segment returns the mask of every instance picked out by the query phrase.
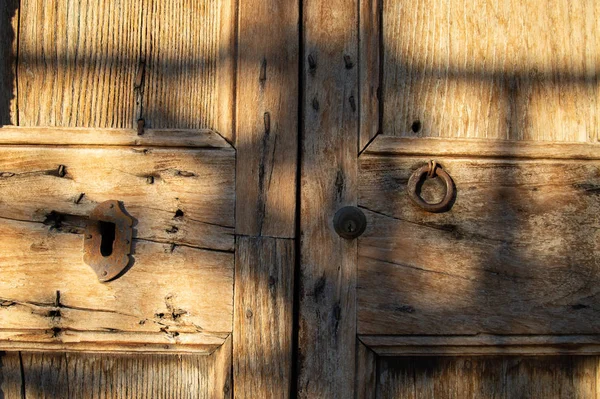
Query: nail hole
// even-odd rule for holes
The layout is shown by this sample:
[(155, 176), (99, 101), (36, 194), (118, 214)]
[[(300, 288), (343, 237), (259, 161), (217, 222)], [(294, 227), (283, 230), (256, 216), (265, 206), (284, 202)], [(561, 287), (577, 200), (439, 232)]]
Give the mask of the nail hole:
[(107, 257), (111, 255), (113, 251), (114, 244), (116, 232), (116, 227), (115, 223), (99, 221), (99, 227), (100, 233), (102, 237), (101, 241), (100, 250), (102, 256)]
[(182, 218), (184, 216), (184, 212), (182, 210), (178, 209), (175, 213), (175, 218)]
[(421, 130), (422, 126), (421, 122), (420, 120), (416, 120), (412, 123), (411, 128), (411, 129), (414, 133), (418, 133)]

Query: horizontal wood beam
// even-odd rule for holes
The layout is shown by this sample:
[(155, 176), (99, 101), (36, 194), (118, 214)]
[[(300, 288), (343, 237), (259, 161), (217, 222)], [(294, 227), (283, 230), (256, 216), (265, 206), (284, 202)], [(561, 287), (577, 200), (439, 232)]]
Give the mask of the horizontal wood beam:
[(557, 159), (586, 160), (600, 159), (600, 144), (594, 143), (529, 142), (525, 141), (472, 139), (426, 138), (409, 138), (380, 135), (364, 150), (363, 154), (380, 155), (429, 156), (504, 158)]
[(230, 149), (234, 148), (220, 135), (210, 129), (147, 129), (140, 135), (133, 129), (99, 128), (44, 127), (30, 127), (4, 126), (0, 129), (0, 145), (54, 145), (58, 146), (73, 145), (131, 146), (174, 147), (214, 148)]
[(558, 336), (548, 335), (491, 335), (482, 334), (473, 336), (392, 336), (360, 335), (358, 339), (380, 356), (457, 356), (486, 355), (553, 355), (576, 354), (581, 355), (600, 354), (600, 335), (562, 335)]

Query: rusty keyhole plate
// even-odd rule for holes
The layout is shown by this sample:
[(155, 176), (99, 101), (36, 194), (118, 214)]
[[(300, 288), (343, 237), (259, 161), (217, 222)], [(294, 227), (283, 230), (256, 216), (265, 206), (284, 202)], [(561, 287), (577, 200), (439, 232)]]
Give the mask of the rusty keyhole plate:
[(94, 270), (100, 281), (108, 281), (118, 276), (127, 266), (130, 260), (129, 255), (131, 251), (132, 231), (133, 219), (122, 211), (119, 201), (109, 200), (98, 205), (91, 213), (86, 227), (84, 241), (84, 262)]

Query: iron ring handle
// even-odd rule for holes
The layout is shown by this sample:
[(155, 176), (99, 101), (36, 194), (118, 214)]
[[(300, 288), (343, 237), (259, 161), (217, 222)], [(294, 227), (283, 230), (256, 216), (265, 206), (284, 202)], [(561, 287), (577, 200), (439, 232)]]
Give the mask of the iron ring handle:
[[(455, 192), (454, 182), (447, 172), (440, 168), (435, 161), (430, 161), (428, 164), (414, 171), (409, 179), (407, 187), (407, 192), (412, 202), (427, 212), (438, 213), (446, 211), (450, 208)], [(439, 203), (429, 203), (422, 199), (417, 192), (417, 187), (423, 178), (431, 178), (437, 175), (444, 181), (446, 190), (444, 198)]]

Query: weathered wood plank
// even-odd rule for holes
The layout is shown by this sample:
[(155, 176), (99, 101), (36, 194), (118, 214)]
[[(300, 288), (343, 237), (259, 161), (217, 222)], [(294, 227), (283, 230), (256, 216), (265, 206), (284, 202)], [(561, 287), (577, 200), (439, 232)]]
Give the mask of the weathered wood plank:
[(598, 357), (574, 357), (489, 357), (479, 358), (467, 357), (445, 358), (381, 358), (379, 364), (378, 398), (398, 399), (423, 398), (462, 398), (466, 399), (489, 398), (594, 398), (598, 395), (595, 389), (589, 389), (588, 379), (574, 370), (585, 368), (593, 374), (596, 369)]
[(268, 0), (259, 2), (251, 1), (239, 1), (236, 122), (237, 173), (236, 178), (236, 231), (237, 235), (234, 313), (234, 342), (233, 363), (235, 398), (289, 398), (292, 393), (293, 290), (295, 259), (294, 241), (297, 192), (298, 112), (299, 3), (295, 1)]
[[(232, 368), (233, 342), (232, 335), (229, 336), (223, 345), (216, 350), (212, 355), (213, 360), (212, 364), (212, 368), (208, 376), (210, 379), (208, 384), (211, 389), (211, 398), (232, 398), (233, 392), (232, 386), (233, 382)], [(194, 394), (193, 390), (190, 394)]]
[(600, 160), (600, 145), (593, 143), (577, 143), (545, 142), (481, 139), (416, 138), (400, 137), (385, 135), (380, 135), (365, 149), (364, 154), (377, 155), (392, 155), (438, 157), (456, 157), (463, 158), (467, 157), (484, 158), (561, 159), (570, 160)]
[(57, 3), (35, 0), (22, 0), (21, 5), (18, 74), (18, 95), (19, 125), (24, 126), (65, 126), (133, 128), (136, 118), (136, 95), (134, 88), (139, 59), (143, 29), (141, 15), (142, 3), (122, 0), (107, 2), (102, 0), (64, 1)]
[(23, 353), (24, 387), (27, 398), (146, 398), (231, 398), (231, 383), (229, 375), (224, 365), (230, 362), (230, 339), (229, 345), (225, 345), (210, 356), (173, 355), (151, 356), (141, 354), (136, 356), (126, 355), (96, 355), (65, 353), (61, 354), (37, 353)]
[(220, 20), (219, 27), (219, 36), (218, 53), (216, 75), (216, 89), (218, 93), (217, 113), (216, 118), (213, 128), (227, 139), (231, 143), (235, 143), (236, 139), (234, 122), (237, 103), (236, 98), (237, 38), (238, 30), (238, 0), (221, 0), (217, 2)]
[(385, 0), (383, 6), (384, 83), (383, 90), (384, 115), (383, 132), (390, 135), (428, 137), (466, 137), (561, 141), (595, 141), (600, 128), (600, 45), (600, 3), (593, 0), (573, 2), (568, 0), (532, 1), (455, 0), (442, 2), (434, 0), (415, 1)]
[(303, 152), (301, 163), (301, 247), (299, 311), (299, 365), (298, 394), (300, 398), (329, 397), (350, 398), (354, 396), (355, 374), (356, 310), (355, 304), (356, 268), (356, 241), (342, 239), (335, 233), (332, 222), (335, 213), (340, 207), (357, 204), (357, 155), (359, 130), (358, 89), (358, 69), (356, 65), (348, 67), (345, 59), (356, 60), (358, 56), (358, 2), (343, 0), (322, 0), (305, 3), (303, 15), (304, 47), (303, 62), (307, 71), (304, 83)]
[(466, 356), (511, 354), (536, 355), (584, 354), (591, 355), (600, 353), (600, 337), (596, 335), (566, 335), (556, 336), (548, 335), (544, 336), (516, 335), (492, 335), (483, 334), (479, 335), (463, 336), (458, 335), (446, 336), (374, 335), (359, 335), (360, 339), (372, 350), (380, 356), (412, 356), (416, 355), (435, 356), (455, 356), (462, 355)]
[[(221, 18), (220, 10), (223, 6), (223, 12), (230, 12), (230, 1), (221, 4), (218, 0), (164, 2), (159, 0), (153, 0), (143, 8), (142, 19), (147, 27), (143, 34), (144, 77), (141, 115), (145, 120), (146, 126), (154, 128), (220, 129), (218, 113), (221, 107), (232, 107), (233, 77), (231, 66), (227, 66), (233, 54), (233, 48), (229, 39), (224, 42), (220, 40), (222, 25), (235, 23), (233, 19), (226, 21)], [(231, 122), (232, 112), (229, 111), (229, 126), (220, 132), (226, 137), (231, 138)], [(218, 79), (219, 75), (228, 74), (227, 79)], [(221, 93), (228, 95), (222, 99)]]
[[(600, 204), (597, 196), (600, 185), (600, 163), (596, 161), (576, 162), (553, 160), (516, 161), (512, 160), (440, 159), (443, 168), (453, 177), (457, 192), (456, 201), (450, 211), (438, 214), (424, 212), (411, 203), (405, 191), (409, 174), (428, 159), (407, 157), (361, 156), (360, 169), (359, 206), (364, 208), (369, 226), (359, 241), (358, 331), (362, 334), (425, 334), (429, 335), (514, 334), (596, 334), (600, 330), (597, 292), (600, 282), (597, 276), (596, 254), (600, 248)], [(442, 191), (430, 182), (423, 185), (422, 196), (431, 201)]]
[(236, 191), (239, 199), (236, 212), (236, 232), (243, 235), (291, 238), (295, 236), (297, 150), (298, 142), (298, 108), (299, 6), (297, 1), (270, 0), (257, 2), (241, 2), (240, 7), (238, 84), (237, 89), (237, 130), (236, 147), (238, 151), (238, 169)]
[(20, 358), (20, 354), (17, 352), (0, 352), (0, 397), (8, 399), (11, 398), (18, 398), (22, 397), (22, 379)]
[(276, 239), (268, 237), (238, 237), (236, 253), (234, 331), (234, 364), (235, 388), (234, 397), (239, 398), (287, 398), (290, 394), (292, 375), (293, 289), (294, 241), (285, 239)]
[(356, 341), (357, 349), (356, 357), (355, 398), (358, 399), (375, 399), (377, 383), (377, 355), (359, 340)]
[(505, 376), (506, 380), (506, 397), (513, 397), (517, 395), (528, 398), (556, 398), (575, 397), (573, 391), (573, 386), (575, 382), (572, 375), (572, 364), (573, 358), (569, 357), (548, 357), (546, 358), (526, 358), (504, 359), (507, 364)]
[(378, 358), (376, 397), (379, 399), (391, 399), (396, 398), (411, 399), (415, 399), (416, 396), (412, 365), (413, 359), (408, 357), (394, 359), (390, 358)]
[(5, 277), (0, 283), (0, 296), (2, 303), (0, 310), (0, 346), (6, 348), (25, 347), (49, 350), (71, 349), (75, 350), (118, 351), (136, 350), (133, 346), (143, 346), (148, 352), (168, 349), (197, 351), (205, 352), (221, 345), (232, 325), (233, 253), (208, 251), (182, 246), (172, 249), (170, 244), (159, 244), (134, 238), (133, 253), (133, 264), (124, 275), (108, 283), (100, 283), (91, 268), (82, 262), (82, 235), (51, 231), (52, 227), (41, 224), (3, 220), (3, 239), (0, 244), (0, 266)]
[[(380, 71), (381, 65), (380, 54), (380, 48), (382, 13), (380, 0), (360, 0), (359, 27), (360, 38), (359, 43), (359, 49), (360, 99), (360, 118), (359, 151), (363, 150), (367, 145), (379, 132), (380, 112), (379, 96), (380, 92)], [(347, 59), (348, 66), (356, 61)]]
[(99, 145), (170, 147), (213, 148), (233, 149), (224, 138), (214, 131), (208, 130), (164, 129), (146, 129), (143, 135), (138, 135), (137, 130), (129, 129), (92, 128), (30, 127), (5, 126), (0, 128), (0, 144), (25, 145)]
[(5, 0), (0, 3), (0, 125), (16, 123), (17, 119), (16, 105), (17, 101), (16, 73), (17, 57), (17, 41), (19, 18), (19, 0)]
[[(235, 153), (230, 150), (192, 150), (145, 148), (67, 148), (36, 146), (0, 146), (0, 217), (28, 221), (44, 222), (53, 211), (65, 215), (88, 216), (98, 203), (112, 199), (123, 202), (125, 209), (136, 221), (137, 238), (165, 243), (231, 251), (234, 245), (233, 229), (234, 223), (234, 171)], [(64, 165), (65, 176), (61, 178), (57, 172), (59, 165)]]
[[(221, 344), (232, 327), (233, 262), (234, 152), (228, 149), (200, 150), (113, 147), (89, 148), (68, 148), (37, 146), (2, 146), (0, 150), (0, 217), (3, 221), (3, 238), (0, 242), (0, 265), (7, 278), (0, 281), (0, 296), (6, 305), (1, 308), (2, 329), (13, 335), (3, 337), (3, 347), (29, 347), (57, 350), (67, 348), (77, 350), (127, 350), (127, 346), (144, 344), (155, 351), (165, 349), (207, 351)], [(107, 284), (100, 283), (90, 267), (84, 264), (82, 254), (85, 219), (97, 204), (109, 199), (119, 199), (134, 220), (133, 265), (123, 276)], [(58, 165), (64, 165), (64, 176), (57, 172)]]
[(574, 397), (579, 398), (597, 398), (600, 394), (598, 391), (598, 386), (597, 382), (599, 358), (596, 356), (587, 356), (583, 357), (572, 357), (572, 373)]

